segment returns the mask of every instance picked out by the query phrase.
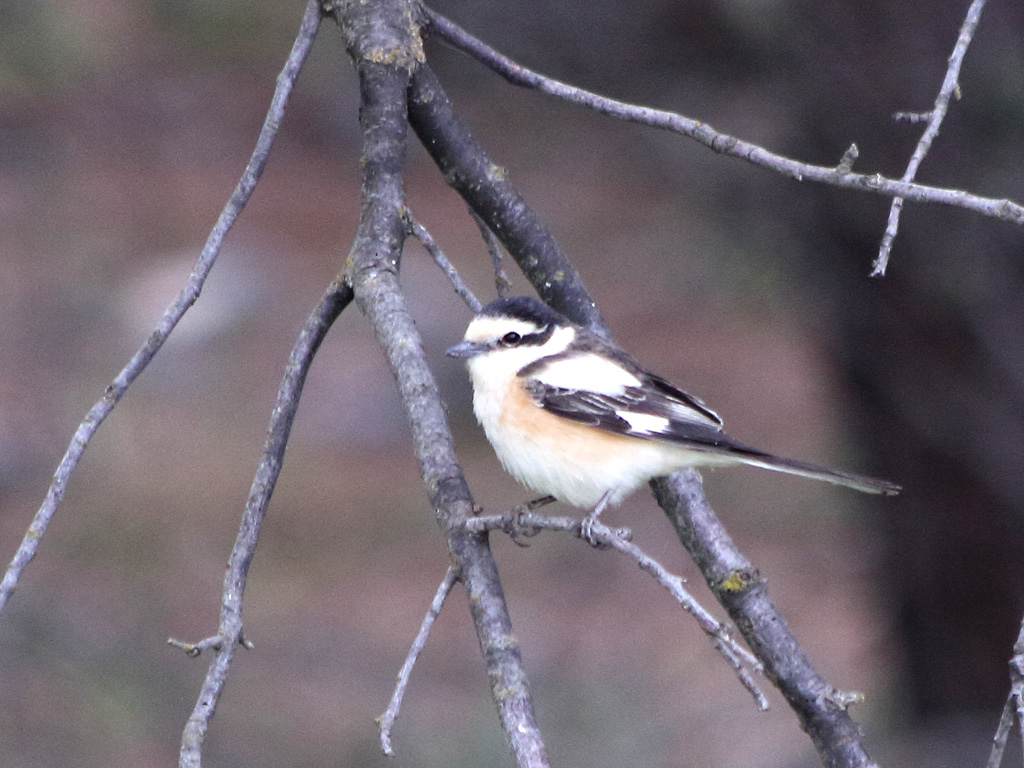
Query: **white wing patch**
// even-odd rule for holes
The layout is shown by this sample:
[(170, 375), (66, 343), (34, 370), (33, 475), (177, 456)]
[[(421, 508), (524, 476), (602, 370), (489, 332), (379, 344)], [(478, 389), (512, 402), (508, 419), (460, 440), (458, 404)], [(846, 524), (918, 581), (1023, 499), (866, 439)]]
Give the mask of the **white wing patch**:
[(582, 354), (556, 360), (545, 366), (532, 377), (547, 386), (561, 389), (588, 391), (603, 395), (616, 396), (621, 395), (630, 387), (641, 387), (641, 381), (631, 373), (613, 361), (594, 354)]
[(626, 410), (616, 410), (616, 415), (628, 423), (632, 432), (641, 435), (654, 435), (665, 434), (670, 431), (671, 422), (668, 418), (651, 414)]
[[(685, 421), (720, 428), (721, 424), (720, 420), (713, 419), (688, 404), (680, 402), (672, 402), (670, 406), (671, 411), (675, 418)], [(712, 413), (710, 409), (706, 409)]]

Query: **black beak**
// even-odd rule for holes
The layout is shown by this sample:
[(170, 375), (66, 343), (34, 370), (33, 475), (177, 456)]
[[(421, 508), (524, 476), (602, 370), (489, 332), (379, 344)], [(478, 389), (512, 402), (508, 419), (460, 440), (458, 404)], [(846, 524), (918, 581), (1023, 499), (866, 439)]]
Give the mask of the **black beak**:
[(469, 358), (487, 352), (490, 348), (486, 345), (478, 342), (470, 341), (464, 341), (447, 349), (445, 353), (447, 356), (459, 358)]

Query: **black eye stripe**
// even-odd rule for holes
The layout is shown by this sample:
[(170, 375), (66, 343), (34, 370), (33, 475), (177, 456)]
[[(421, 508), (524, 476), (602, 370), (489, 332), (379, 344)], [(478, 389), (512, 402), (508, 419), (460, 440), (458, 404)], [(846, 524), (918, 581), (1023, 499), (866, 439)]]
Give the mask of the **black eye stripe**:
[[(499, 339), (500, 346), (528, 346), (526, 345), (538, 346), (543, 344), (550, 338), (554, 331), (554, 325), (549, 325), (536, 332), (523, 334), (512, 332), (506, 334)], [(515, 341), (507, 341), (509, 336), (516, 336), (519, 338)]]

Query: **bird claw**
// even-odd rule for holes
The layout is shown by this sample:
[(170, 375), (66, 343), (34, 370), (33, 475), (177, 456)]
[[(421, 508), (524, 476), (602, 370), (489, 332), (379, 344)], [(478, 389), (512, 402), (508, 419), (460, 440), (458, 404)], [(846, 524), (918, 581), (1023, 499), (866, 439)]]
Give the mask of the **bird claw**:
[(525, 548), (530, 546), (519, 539), (538, 535), (541, 529), (528, 520), (535, 503), (534, 501), (529, 503), (515, 507), (507, 518), (502, 529), (516, 545)]
[(612, 529), (600, 522), (599, 517), (608, 504), (611, 497), (611, 490), (605, 492), (591, 513), (582, 519), (580, 525), (580, 537), (594, 548), (599, 549), (608, 549), (611, 544), (599, 540), (598, 536), (619, 538), (628, 541), (632, 535), (630, 529)]
[(586, 542), (596, 549), (606, 549), (610, 546), (608, 543), (600, 541), (597, 536), (599, 534), (611, 533), (610, 529), (599, 521), (595, 515), (591, 514), (582, 519), (580, 525), (580, 537)]
[(624, 541), (632, 541), (632, 531), (628, 528), (612, 528), (602, 523), (593, 515), (589, 515), (581, 520), (579, 537), (596, 549), (607, 549), (613, 545), (607, 541), (611, 538), (618, 539)]

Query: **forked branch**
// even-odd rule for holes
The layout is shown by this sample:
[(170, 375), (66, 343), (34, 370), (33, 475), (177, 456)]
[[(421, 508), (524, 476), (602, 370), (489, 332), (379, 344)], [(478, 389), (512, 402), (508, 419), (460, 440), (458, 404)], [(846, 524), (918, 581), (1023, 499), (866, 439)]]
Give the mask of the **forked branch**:
[[(959, 94), (959, 74), (962, 63), (980, 20), (980, 16), (986, 0), (973, 0), (960, 29), (956, 45), (948, 60), (948, 65), (942, 85), (931, 111), (922, 115), (911, 115), (913, 123), (919, 117), (928, 123), (913, 153), (901, 181), (909, 183), (913, 181), (920, 165), (930, 148), (946, 115), (950, 101), (954, 96)], [(904, 200), (898, 195), (892, 201), (886, 229), (883, 235), (880, 249), (872, 268), (871, 276), (883, 276), (887, 267), (894, 240), (898, 231), (900, 216)], [(899, 112), (895, 117), (899, 119), (906, 116)]]
[(649, 574), (671, 593), (681, 607), (694, 617), (700, 628), (733, 669), (741, 683), (753, 697), (759, 709), (768, 709), (768, 702), (749, 671), (763, 673), (762, 663), (732, 637), (727, 626), (716, 620), (686, 589), (682, 578), (670, 573), (661, 564), (630, 541), (629, 537), (598, 522), (594, 524), (588, 535), (583, 533), (583, 523), (580, 519), (537, 514), (518, 508), (504, 515), (480, 516), (467, 521), (467, 527), (475, 531), (503, 530), (513, 536), (534, 534), (544, 530), (568, 532), (599, 547), (612, 549), (631, 558), (641, 569)]
[(404, 22), (413, 18), (412, 3), (400, 1), (347, 5), (342, 23), (360, 80), (363, 173), (361, 218), (346, 266), (346, 276), (389, 361), (411, 429), (413, 445), (432, 506), (443, 529), (460, 580), (468, 592), (470, 609), (502, 727), (517, 764), (523, 768), (547, 768), (547, 756), (537, 723), (519, 646), (515, 638), (496, 565), (485, 534), (469, 533), (462, 524), (473, 514), (473, 502), (457, 459), (441, 398), (399, 284), (398, 271), (406, 229), (403, 181), (408, 116), (406, 110), (411, 75), (421, 67), (416, 54), (422, 50), (416, 28)]
[(899, 197), (916, 202), (937, 203), (961, 208), (1024, 226), (1024, 206), (1010, 200), (988, 198), (953, 189), (935, 187), (887, 178), (881, 175), (853, 173), (841, 163), (833, 167), (818, 166), (789, 158), (715, 129), (707, 123), (673, 112), (618, 101), (539, 74), (503, 55), (441, 15), (427, 9), (431, 32), (496, 72), (512, 84), (536, 90), (619, 119), (673, 132), (690, 138), (720, 154), (741, 159), (800, 181), (813, 181), (890, 197)]

